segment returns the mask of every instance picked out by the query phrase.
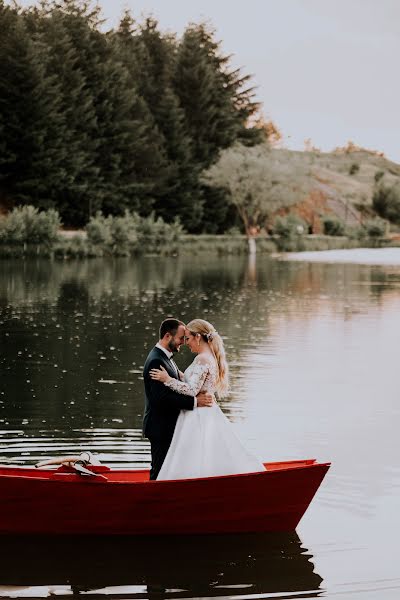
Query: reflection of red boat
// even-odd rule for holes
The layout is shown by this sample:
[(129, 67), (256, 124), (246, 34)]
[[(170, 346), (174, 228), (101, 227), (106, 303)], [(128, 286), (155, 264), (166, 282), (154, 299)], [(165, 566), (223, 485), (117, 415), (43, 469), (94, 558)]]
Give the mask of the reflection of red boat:
[[(161, 600), (184, 598), (244, 598), (289, 598), (295, 600), (320, 597), (322, 577), (314, 571), (311, 553), (303, 546), (296, 532), (267, 533), (164, 536), (1, 536), (2, 549), (0, 567), (0, 597), (4, 597), (7, 588), (12, 591), (11, 586), (22, 586), (31, 588), (22, 595), (38, 598), (52, 584), (52, 590), (48, 596), (54, 600), (76, 600), (85, 598), (95, 600), (135, 600), (142, 598)], [(138, 593), (138, 586), (147, 585), (147, 594)]]
[(197, 479), (166, 481), (148, 481), (149, 470), (112, 470), (105, 466), (89, 466), (92, 476), (79, 474), (70, 467), (41, 470), (33, 468), (0, 466), (0, 534), (93, 534), (140, 535), (261, 532), (294, 530), (307, 508), (329, 468), (329, 463), (320, 464), (313, 460), (266, 463), (266, 472)]

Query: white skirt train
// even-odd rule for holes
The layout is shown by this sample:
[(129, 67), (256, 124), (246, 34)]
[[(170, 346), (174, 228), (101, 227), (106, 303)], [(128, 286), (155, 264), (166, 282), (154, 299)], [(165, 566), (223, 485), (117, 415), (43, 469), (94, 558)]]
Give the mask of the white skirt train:
[(265, 470), (264, 465), (244, 447), (234, 431), (231, 424), (216, 403), (211, 407), (197, 408), (192, 411), (182, 410), (178, 418), (173, 439), (167, 455), (157, 479), (164, 480), (208, 477), (261, 471)]

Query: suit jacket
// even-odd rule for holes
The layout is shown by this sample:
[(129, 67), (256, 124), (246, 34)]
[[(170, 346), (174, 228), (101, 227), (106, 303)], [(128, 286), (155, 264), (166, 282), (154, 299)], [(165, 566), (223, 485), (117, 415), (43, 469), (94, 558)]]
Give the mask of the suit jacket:
[(143, 432), (145, 437), (156, 440), (171, 441), (174, 433), (177, 419), (181, 409), (193, 410), (194, 406), (194, 398), (177, 393), (172, 390), (161, 382), (151, 379), (149, 372), (152, 368), (160, 368), (161, 365), (165, 368), (171, 377), (177, 378), (177, 374), (171, 362), (166, 355), (161, 349), (154, 347), (149, 354), (146, 360), (143, 373), (145, 392), (145, 408), (143, 422)]

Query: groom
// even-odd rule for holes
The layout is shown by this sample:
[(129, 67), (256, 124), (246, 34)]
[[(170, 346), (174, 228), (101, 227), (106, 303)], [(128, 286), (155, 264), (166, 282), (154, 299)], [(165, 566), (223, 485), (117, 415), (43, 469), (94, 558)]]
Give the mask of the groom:
[(177, 393), (158, 381), (150, 378), (150, 370), (162, 366), (166, 369), (170, 376), (179, 379), (179, 371), (172, 358), (174, 353), (180, 351), (180, 347), (185, 341), (185, 324), (177, 319), (167, 318), (161, 324), (159, 334), (159, 341), (149, 354), (146, 360), (143, 373), (145, 390), (145, 408), (143, 422), (143, 434), (150, 440), (152, 463), (151, 461), (150, 480), (156, 479), (168, 452), (174, 433), (176, 423), (181, 409), (192, 410), (198, 407), (208, 407), (213, 405), (213, 395), (206, 393), (201, 393), (195, 398)]

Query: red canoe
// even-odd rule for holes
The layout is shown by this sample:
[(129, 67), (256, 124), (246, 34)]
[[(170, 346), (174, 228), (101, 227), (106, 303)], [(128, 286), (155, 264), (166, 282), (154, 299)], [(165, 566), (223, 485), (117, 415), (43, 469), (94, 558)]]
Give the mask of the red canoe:
[(321, 483), (329, 467), (329, 463), (320, 464), (313, 460), (266, 463), (266, 472), (205, 478), (168, 481), (149, 481), (149, 470), (112, 470), (105, 466), (88, 466), (95, 476), (78, 474), (69, 467), (42, 470), (33, 468), (0, 466), (0, 534), (33, 534), (144, 535), (291, 531), (295, 529)]

